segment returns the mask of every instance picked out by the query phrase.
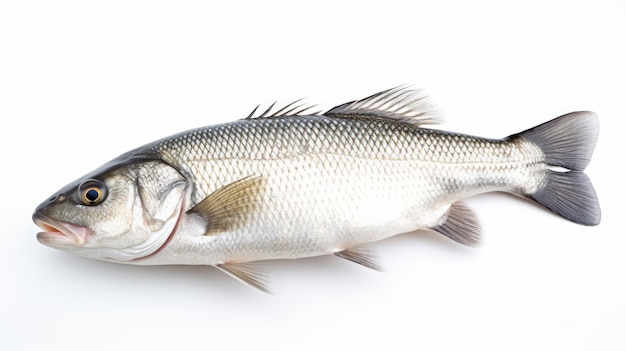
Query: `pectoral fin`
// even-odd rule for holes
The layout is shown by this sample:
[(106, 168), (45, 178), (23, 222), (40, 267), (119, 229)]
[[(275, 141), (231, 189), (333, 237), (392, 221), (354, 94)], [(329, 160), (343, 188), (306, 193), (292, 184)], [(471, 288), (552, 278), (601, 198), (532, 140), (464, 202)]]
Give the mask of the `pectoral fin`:
[(216, 265), (217, 268), (245, 284), (259, 291), (271, 294), (271, 292), (267, 286), (267, 281), (269, 278), (269, 274), (263, 270), (258, 268), (260, 267), (254, 264), (236, 263), (226, 263), (222, 264)]
[(383, 270), (376, 255), (375, 256), (367, 245), (360, 245), (353, 247), (349, 248), (333, 253), (337, 256), (359, 264), (368, 268), (382, 272)]
[(480, 227), (476, 216), (473, 211), (462, 202), (457, 202), (452, 204), (443, 222), (439, 225), (432, 228), (434, 230), (463, 245), (474, 247), (480, 245)]
[(208, 226), (205, 235), (212, 235), (220, 232), (229, 231), (240, 227), (244, 225), (249, 216), (259, 205), (258, 197), (263, 188), (263, 177), (259, 176), (248, 176), (224, 186), (212, 193), (187, 212), (190, 213), (197, 213), (204, 217), (208, 222)]

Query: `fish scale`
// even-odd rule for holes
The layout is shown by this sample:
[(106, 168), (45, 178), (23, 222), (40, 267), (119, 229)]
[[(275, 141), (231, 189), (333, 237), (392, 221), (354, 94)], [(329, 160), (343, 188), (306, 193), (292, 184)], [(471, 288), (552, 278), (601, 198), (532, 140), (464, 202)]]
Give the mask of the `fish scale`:
[[(338, 249), (383, 239), (391, 232), (404, 232), (434, 227), (447, 209), (446, 204), (489, 190), (509, 190), (513, 188), (536, 187), (535, 179), (524, 176), (520, 170), (540, 159), (540, 150), (535, 157), (521, 158), (515, 143), (477, 138), (415, 128), (408, 124), (374, 120), (327, 118), (320, 116), (299, 116), (246, 120), (204, 129), (150, 146), (146, 152), (161, 154), (164, 161), (183, 172), (186, 179), (193, 179), (193, 196), (187, 210), (222, 186), (251, 175), (263, 176), (267, 182), (266, 191), (259, 201), (262, 208), (254, 213), (248, 223), (224, 238), (228, 245), (218, 239), (205, 243), (209, 245), (234, 247), (229, 243), (234, 238), (242, 255), (237, 260), (254, 261), (276, 257), (293, 258), (326, 254)], [(214, 263), (227, 260), (225, 256), (206, 262), (204, 255), (199, 263)], [(287, 236), (301, 238), (289, 241), (280, 239)], [(203, 247), (201, 251), (217, 251)]]
[(573, 112), (504, 139), (489, 139), (423, 127), (442, 121), (422, 91), (399, 87), (338, 106), (322, 114), (306, 114), (307, 108), (291, 104), (273, 113), (268, 109), (261, 115), (219, 125), (196, 129), (165, 138), (128, 152), (66, 186), (36, 209), (33, 220), (44, 229), (37, 237), (44, 244), (86, 256), (114, 262), (149, 265), (172, 264), (209, 264), (260, 290), (267, 291), (265, 275), (247, 263), (270, 259), (290, 259), (333, 254), (374, 269), (381, 269), (372, 251), (364, 245), (398, 234), (423, 229), (434, 230), (464, 245), (475, 246), (480, 243), (480, 228), (476, 215), (461, 201), (469, 196), (492, 191), (505, 191), (533, 200), (569, 220), (586, 225), (599, 224), (600, 210), (595, 190), (583, 171), (591, 157), (598, 134), (597, 116), (590, 112)]

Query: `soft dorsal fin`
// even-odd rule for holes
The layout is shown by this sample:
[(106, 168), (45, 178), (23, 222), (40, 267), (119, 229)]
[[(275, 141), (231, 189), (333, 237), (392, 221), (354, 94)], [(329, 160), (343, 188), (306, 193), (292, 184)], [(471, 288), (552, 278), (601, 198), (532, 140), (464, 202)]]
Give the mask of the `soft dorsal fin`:
[(322, 115), (333, 117), (350, 117), (354, 118), (363, 117), (371, 117), (382, 118), (412, 124), (417, 126), (439, 124), (443, 122), (441, 115), (430, 101), (423, 90), (410, 89), (404, 86), (394, 88), (385, 90), (363, 99), (346, 103), (335, 107)]
[(257, 200), (259, 193), (263, 190), (264, 180), (263, 176), (248, 176), (224, 186), (210, 194), (187, 212), (190, 213), (198, 213), (207, 220), (208, 225), (205, 235), (211, 235), (230, 230), (243, 226), (248, 218), (249, 214), (255, 210), (259, 204)]
[(456, 202), (451, 205), (443, 223), (432, 228), (434, 230), (461, 244), (468, 246), (475, 247), (480, 244), (480, 225), (473, 211), (462, 202)]

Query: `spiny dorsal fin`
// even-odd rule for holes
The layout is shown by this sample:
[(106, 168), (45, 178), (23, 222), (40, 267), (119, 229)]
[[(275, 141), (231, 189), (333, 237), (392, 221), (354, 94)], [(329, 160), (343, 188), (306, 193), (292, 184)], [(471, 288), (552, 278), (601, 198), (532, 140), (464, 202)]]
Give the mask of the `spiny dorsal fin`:
[(281, 108), (276, 111), (272, 112), (272, 110), (276, 104), (276, 102), (272, 103), (261, 115), (255, 116), (255, 114), (260, 105), (254, 108), (254, 110), (244, 119), (263, 118), (281, 117), (290, 116), (313, 115), (318, 115), (323, 111), (309, 112), (317, 105), (309, 105), (305, 103), (299, 103), (304, 99), (299, 99)]
[(439, 124), (443, 122), (441, 115), (430, 101), (423, 90), (418, 90), (410, 89), (404, 86), (394, 88), (385, 90), (364, 99), (350, 102), (337, 106), (328, 111), (323, 115), (334, 117), (350, 117), (354, 118), (363, 117), (374, 117), (387, 119), (412, 124), (417, 126)]
[(249, 214), (257, 208), (258, 204), (257, 198), (263, 189), (263, 177), (259, 176), (249, 176), (223, 186), (209, 195), (187, 212), (190, 213), (197, 213), (204, 217), (208, 223), (205, 235), (211, 235), (235, 229), (245, 224)]
[(245, 284), (259, 291), (271, 294), (271, 292), (268, 287), (269, 274), (258, 265), (249, 263), (225, 263), (214, 266), (217, 268)]
[(337, 256), (359, 264), (368, 268), (379, 271), (383, 271), (378, 258), (367, 245), (361, 245), (349, 248), (333, 253)]
[(434, 230), (461, 244), (468, 246), (475, 247), (480, 244), (480, 226), (474, 212), (462, 202), (456, 202), (451, 205), (449, 210), (443, 223), (432, 228)]

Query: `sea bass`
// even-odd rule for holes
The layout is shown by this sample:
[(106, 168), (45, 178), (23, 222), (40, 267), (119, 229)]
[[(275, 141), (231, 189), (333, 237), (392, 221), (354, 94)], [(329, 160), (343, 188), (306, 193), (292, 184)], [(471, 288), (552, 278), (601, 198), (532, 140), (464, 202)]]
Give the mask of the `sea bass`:
[(310, 107), (293, 103), (272, 113), (272, 107), (263, 113), (228, 123), (191, 130), (162, 139), (125, 153), (64, 187), (36, 208), (32, 220), (43, 229), (36, 237), (44, 245), (101, 260), (140, 265), (184, 264), (189, 265), (211, 265), (260, 290), (268, 291), (264, 276), (249, 262), (273, 259), (291, 259), (332, 254), (378, 270), (378, 262), (366, 244), (402, 233), (428, 229), (438, 232), (461, 244), (475, 247), (480, 241), (480, 229), (476, 216), (461, 200), (481, 193), (498, 191), (511, 193), (534, 201), (571, 221), (585, 225), (597, 225), (600, 221), (600, 208), (594, 188), (583, 171), (591, 159), (598, 135), (598, 118), (593, 112), (573, 112), (517, 134), (501, 139), (487, 139), (423, 127), (443, 122), (423, 91), (399, 87), (380, 92), (367, 98), (342, 104), (325, 112), (310, 113)]

